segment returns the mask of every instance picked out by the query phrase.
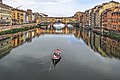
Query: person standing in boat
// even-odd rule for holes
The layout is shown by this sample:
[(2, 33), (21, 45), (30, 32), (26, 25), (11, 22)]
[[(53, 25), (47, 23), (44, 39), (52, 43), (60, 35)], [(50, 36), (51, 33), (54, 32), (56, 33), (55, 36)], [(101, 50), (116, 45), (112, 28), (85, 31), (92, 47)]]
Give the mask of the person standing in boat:
[(58, 49), (56, 49), (57, 54), (60, 55), (61, 53), (62, 52)]

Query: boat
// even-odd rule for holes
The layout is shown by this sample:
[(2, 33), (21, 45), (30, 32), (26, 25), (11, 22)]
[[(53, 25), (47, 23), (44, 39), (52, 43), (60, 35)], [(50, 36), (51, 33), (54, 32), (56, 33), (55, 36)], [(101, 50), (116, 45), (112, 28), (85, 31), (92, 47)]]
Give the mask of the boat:
[(52, 58), (53, 60), (57, 60), (61, 58), (61, 51), (58, 49), (57, 49), (53, 51)]
[(61, 60), (61, 51), (58, 49), (57, 49), (53, 51), (52, 58), (52, 62), (54, 66), (55, 67), (57, 63)]

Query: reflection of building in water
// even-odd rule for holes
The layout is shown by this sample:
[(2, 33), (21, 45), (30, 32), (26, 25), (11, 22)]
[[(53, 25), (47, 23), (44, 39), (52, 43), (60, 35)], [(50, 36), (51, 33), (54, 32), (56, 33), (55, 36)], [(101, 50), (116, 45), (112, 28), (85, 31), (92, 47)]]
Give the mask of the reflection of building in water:
[(80, 27), (79, 29), (74, 29), (75, 31), (74, 32), (74, 36), (79, 39), (81, 36), (80, 29), (81, 31)]
[(11, 49), (11, 43), (10, 45), (11, 39), (9, 36), (8, 38), (4, 38), (0, 40), (0, 58), (4, 56), (11, 51), (12, 47)]
[(12, 45), (13, 48), (21, 45), (24, 43), (33, 41), (32, 40), (32, 38), (34, 38), (36, 36), (40, 36), (46, 34), (68, 34), (73, 35), (77, 38), (80, 39), (78, 38), (82, 38), (86, 44), (94, 50), (94, 51), (99, 52), (99, 54), (105, 57), (113, 57), (120, 58), (120, 42), (117, 41), (107, 37), (102, 36), (98, 34), (94, 33), (91, 31), (83, 29), (79, 29), (75, 28), (74, 29), (66, 28), (56, 31), (57, 30), (42, 30), (38, 28), (38, 29), (33, 30), (25, 32), (18, 33), (13, 36), (11, 41), (10, 38), (5, 39), (1, 41), (0, 42), (0, 52), (2, 55), (2, 52), (9, 50), (7, 51), (11, 51), (8, 49), (10, 49)]
[(29, 31), (27, 32), (22, 32), (17, 34), (12, 37), (11, 45), (14, 47), (16, 47), (23, 44), (23, 43), (27, 42), (31, 42), (33, 37), (35, 37), (36, 32), (34, 31)]
[(14, 48), (21, 45), (26, 42), (31, 41), (32, 41), (32, 38), (35, 37), (36, 33), (36, 31), (35, 30), (31, 30), (31, 31), (24, 32), (20, 32), (16, 34), (12, 34), (14, 35), (11, 37), (4, 38), (0, 38), (0, 58), (4, 57), (4, 56), (8, 54), (6, 53), (9, 53), (12, 49), (13, 48)]
[(120, 42), (117, 41), (107, 37), (102, 36), (98, 34), (91, 32), (93, 31), (88, 31), (83, 29), (82, 33), (82, 37), (85, 43), (89, 46), (95, 51), (101, 53), (99, 54), (105, 57), (113, 57), (120, 58)]
[(12, 38), (11, 45), (14, 47), (16, 47), (24, 43), (24, 34), (19, 33), (17, 34)]
[(27, 34), (28, 35), (26, 39), (27, 42), (32, 42), (32, 34), (30, 30)]
[(107, 54), (108, 55), (111, 57), (114, 57), (112, 56), (120, 58), (120, 42), (117, 41), (112, 39), (103, 37), (102, 42), (102, 46), (103, 52), (104, 50)]

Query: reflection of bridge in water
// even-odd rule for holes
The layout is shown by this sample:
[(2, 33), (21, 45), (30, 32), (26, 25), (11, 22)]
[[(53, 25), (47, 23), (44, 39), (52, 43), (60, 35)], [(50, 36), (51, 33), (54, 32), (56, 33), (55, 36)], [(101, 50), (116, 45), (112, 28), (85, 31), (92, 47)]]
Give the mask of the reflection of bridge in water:
[(37, 33), (42, 34), (75, 34), (76, 33), (76, 29), (74, 28), (71, 29), (66, 27), (67, 28), (65, 28), (58, 30), (53, 29), (51, 30), (48, 29), (48, 30), (37, 29)]

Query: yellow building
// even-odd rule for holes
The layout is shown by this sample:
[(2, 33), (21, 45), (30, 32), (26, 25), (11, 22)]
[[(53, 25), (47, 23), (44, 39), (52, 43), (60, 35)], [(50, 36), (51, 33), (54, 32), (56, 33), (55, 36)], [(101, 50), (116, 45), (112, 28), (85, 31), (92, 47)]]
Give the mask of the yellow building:
[(19, 24), (23, 24), (25, 20), (25, 15), (24, 17), (25, 11), (17, 9), (12, 9), (11, 17), (12, 19), (12, 24), (14, 25)]

